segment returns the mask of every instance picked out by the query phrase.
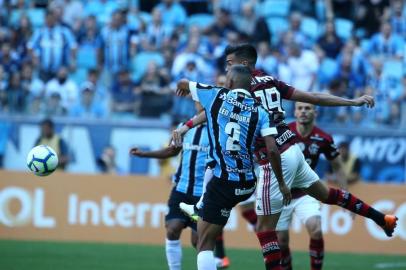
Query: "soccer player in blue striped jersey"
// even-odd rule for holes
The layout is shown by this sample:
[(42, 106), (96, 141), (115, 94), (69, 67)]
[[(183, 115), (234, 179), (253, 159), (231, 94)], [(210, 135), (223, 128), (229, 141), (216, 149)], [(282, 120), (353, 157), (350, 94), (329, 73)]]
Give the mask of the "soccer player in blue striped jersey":
[(238, 203), (247, 199), (252, 195), (256, 187), (256, 181), (253, 156), (254, 146), (256, 139), (262, 136), (266, 144), (267, 154), (284, 198), (284, 204), (289, 203), (291, 196), (282, 176), (280, 155), (273, 135), (277, 133), (272, 117), (261, 105), (249, 91), (251, 82), (251, 73), (249, 68), (243, 65), (235, 65), (229, 69), (227, 75), (226, 88), (219, 88), (182, 80), (178, 84), (177, 94), (183, 96), (191, 93), (193, 99), (201, 104), (206, 111), (208, 124), (210, 147), (210, 155), (216, 162), (213, 173), (213, 178), (207, 185), (202, 207), (199, 211), (200, 218), (197, 225), (198, 235), (198, 253), (197, 260), (198, 270), (215, 270), (216, 266), (213, 252), (216, 238), (221, 232), (229, 217), (231, 209)]
[(179, 204), (182, 202), (189, 204), (196, 204), (202, 194), (203, 179), (206, 166), (206, 162), (209, 146), (209, 142), (207, 129), (207, 125), (203, 124), (191, 129), (189, 133), (184, 137), (184, 141), (182, 147), (177, 147), (172, 144), (165, 148), (154, 151), (142, 151), (137, 148), (133, 148), (129, 151), (134, 156), (163, 159), (175, 156), (181, 153), (181, 161), (177, 170), (173, 177), (174, 186), (169, 197), (168, 204), (169, 211), (165, 218), (166, 222), (166, 254), (168, 265), (170, 270), (181, 270), (182, 253), (180, 236), (184, 228), (189, 227), (192, 229), (192, 245), (196, 246), (197, 240), (196, 227), (196, 223), (191, 221), (179, 208)]

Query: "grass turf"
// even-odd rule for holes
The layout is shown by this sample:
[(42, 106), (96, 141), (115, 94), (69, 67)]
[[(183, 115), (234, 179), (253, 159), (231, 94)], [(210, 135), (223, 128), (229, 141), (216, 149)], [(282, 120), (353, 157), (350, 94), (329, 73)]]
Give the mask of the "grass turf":
[[(83, 270), (89, 270), (93, 269), (102, 270), (124, 270), (128, 269), (135, 270), (158, 270), (167, 269), (164, 246), (84, 243), (74, 242), (44, 242), (22, 241), (4, 241), (0, 242), (0, 270), (7, 270)], [(406, 256), (395, 256), (363, 254), (326, 253), (324, 269), (334, 270), (343, 269), (355, 270), (378, 269), (406, 269)], [(230, 270), (254, 269), (264, 269), (261, 255), (259, 250), (249, 249), (228, 249), (226, 254), (230, 257), (231, 263)], [(183, 269), (196, 269), (195, 258), (196, 252), (190, 248), (183, 248)], [(294, 252), (294, 269), (309, 269), (309, 259), (306, 252)]]

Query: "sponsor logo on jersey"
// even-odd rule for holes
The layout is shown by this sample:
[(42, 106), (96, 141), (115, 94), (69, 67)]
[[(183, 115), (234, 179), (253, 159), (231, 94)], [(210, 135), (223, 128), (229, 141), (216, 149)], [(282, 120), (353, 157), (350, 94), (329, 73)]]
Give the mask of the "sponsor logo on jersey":
[(236, 173), (250, 173), (252, 171), (252, 167), (248, 168), (239, 169), (237, 168), (233, 168), (229, 166), (226, 166), (226, 168), (227, 172)]
[(204, 146), (196, 145), (188, 143), (184, 143), (183, 145), (183, 149), (186, 150), (190, 150), (194, 151), (192, 150), (198, 151), (207, 152), (209, 151), (209, 147), (208, 146)]
[(227, 94), (223, 93), (219, 96), (219, 98), (228, 103), (239, 108), (244, 111), (255, 112), (257, 112), (257, 106), (247, 105), (243, 103), (242, 103), (230, 96), (227, 96)]
[(232, 211), (229, 210), (224, 208), (224, 209), (219, 210), (221, 211), (221, 216), (229, 218), (228, 217), (230, 216), (230, 212)]

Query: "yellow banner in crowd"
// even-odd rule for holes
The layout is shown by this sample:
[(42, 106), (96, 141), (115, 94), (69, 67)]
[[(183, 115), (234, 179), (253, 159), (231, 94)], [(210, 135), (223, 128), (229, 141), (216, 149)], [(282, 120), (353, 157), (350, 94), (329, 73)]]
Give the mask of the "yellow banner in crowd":
[[(76, 175), (57, 172), (50, 176), (41, 178), (28, 173), (0, 171), (0, 239), (51, 240), (114, 242), (163, 244), (165, 239), (164, 218), (167, 208), (166, 204), (171, 187), (170, 180), (137, 176), (120, 177), (109, 175)], [(406, 186), (358, 184), (351, 187), (350, 191), (381, 211), (395, 213), (399, 218), (399, 224), (395, 236), (389, 239), (372, 221), (357, 216), (354, 221), (348, 213), (338, 208), (325, 205), (322, 208), (323, 229), (325, 236), (326, 251), (387, 253), (398, 254), (406, 254)], [(246, 224), (237, 211), (232, 211), (225, 238), (227, 247), (259, 248), (258, 242), (250, 227)], [(308, 236), (304, 229), (296, 219), (292, 224), (291, 247), (296, 250), (308, 250)], [(189, 243), (189, 232), (184, 232), (183, 243)]]

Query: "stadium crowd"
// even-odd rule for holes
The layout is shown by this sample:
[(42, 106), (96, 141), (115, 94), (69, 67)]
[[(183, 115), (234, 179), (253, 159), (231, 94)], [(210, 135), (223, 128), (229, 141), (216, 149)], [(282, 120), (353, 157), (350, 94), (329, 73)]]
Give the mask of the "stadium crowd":
[[(367, 113), (363, 108), (319, 109), (318, 122), (372, 126), (390, 125), (394, 127), (406, 126), (406, 78), (405, 71), (406, 6), (402, 0), (352, 1), (318, 0), (258, 0), (248, 1), (214, 0), (210, 1), (190, 0), (179, 1), (169, 0), (158, 1), (62, 0), (49, 1), (37, 0), (2, 1), (0, 15), (0, 114), (25, 114), (43, 116), (62, 116), (99, 118), (112, 117), (165, 117), (177, 121), (188, 119), (196, 113), (191, 98), (174, 97), (175, 82), (182, 77), (214, 84), (224, 73), (223, 51), (227, 45), (248, 42), (256, 44), (259, 54), (257, 67), (302, 90), (311, 91), (328, 91), (336, 95), (352, 98), (364, 94), (374, 95), (377, 105), (376, 109)], [(287, 117), (293, 117), (293, 104), (286, 102)]]

